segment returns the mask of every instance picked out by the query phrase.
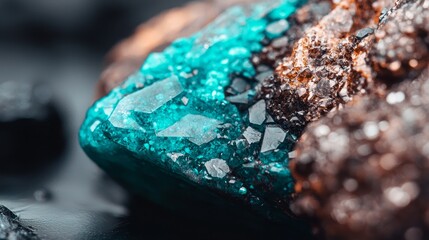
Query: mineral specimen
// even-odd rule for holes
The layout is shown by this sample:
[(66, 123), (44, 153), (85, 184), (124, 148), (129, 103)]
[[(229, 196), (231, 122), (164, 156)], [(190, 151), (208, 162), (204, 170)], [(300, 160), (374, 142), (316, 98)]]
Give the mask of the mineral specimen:
[(64, 140), (62, 124), (62, 120), (58, 111), (52, 100), (51, 91), (44, 85), (27, 82), (11, 81), (0, 83), (0, 141), (2, 148), (0, 152), (0, 174), (20, 173), (27, 170), (34, 170), (34, 166), (43, 166), (42, 161), (51, 160), (59, 154), (64, 147)]
[[(298, 180), (295, 188), (300, 196), (294, 207), (296, 213), (309, 215), (321, 221), (321, 230), (331, 239), (401, 239), (417, 239), (427, 236), (428, 211), (424, 203), (428, 195), (422, 188), (428, 181), (424, 175), (427, 170), (425, 126), (427, 122), (426, 95), (427, 72), (421, 75), (429, 62), (428, 0), (377, 0), (311, 1), (303, 6), (295, 1), (278, 0), (243, 5), (229, 9), (212, 24), (191, 37), (175, 41), (162, 52), (149, 55), (142, 68), (91, 108), (80, 133), (81, 144), (89, 156), (114, 177), (133, 190), (163, 205), (184, 209), (201, 207), (202, 213), (209, 206), (228, 210), (230, 214), (248, 214), (233, 203), (243, 203), (273, 219), (284, 220), (288, 218), (294, 183), (288, 168), (288, 159), (298, 156), (292, 167)], [(137, 66), (135, 61), (126, 68), (121, 66), (106, 74), (120, 80)], [(292, 151), (294, 144), (308, 123), (316, 121), (334, 110), (339, 110), (311, 126), (296, 151)], [(419, 77), (410, 87), (407, 81), (414, 80)]]
[(191, 37), (177, 40), (162, 52), (150, 54), (141, 69), (91, 108), (80, 132), (81, 144), (87, 154), (109, 173), (132, 190), (166, 206), (186, 209), (191, 205), (194, 210), (204, 203), (203, 212), (210, 206), (226, 208), (230, 205), (231, 213), (241, 209), (232, 203), (240, 202), (273, 219), (289, 219), (288, 206), (293, 183), (288, 167), (288, 156), (297, 137), (275, 123), (266, 110), (266, 101), (255, 98), (256, 86), (273, 72), (272, 66), (252, 63), (252, 56), (262, 51), (264, 42), (276, 41), (289, 27), (288, 17), (301, 5), (295, 1), (279, 0), (234, 7), (229, 9), (210, 25)]
[(34, 231), (31, 227), (27, 227), (22, 225), (19, 218), (11, 211), (5, 207), (0, 205), (0, 240), (36, 240), (40, 239), (34, 232)]

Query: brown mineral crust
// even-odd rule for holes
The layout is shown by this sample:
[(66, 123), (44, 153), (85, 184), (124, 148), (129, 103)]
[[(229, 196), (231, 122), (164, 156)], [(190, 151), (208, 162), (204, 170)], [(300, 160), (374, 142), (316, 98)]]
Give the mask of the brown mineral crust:
[(382, 24), (375, 35), (376, 41), (370, 53), (371, 64), (375, 73), (379, 79), (390, 85), (401, 80), (416, 78), (429, 62), (429, 0), (419, 0), (417, 1), (404, 1), (391, 10), (388, 15), (382, 18)]
[(278, 66), (284, 57), (291, 55), (295, 43), (304, 36), (306, 30), (312, 27), (316, 24), (326, 15), (331, 11), (332, 7), (331, 1), (325, 0), (312, 0), (296, 11), (297, 12), (288, 18), (289, 25), (291, 26), (287, 32), (283, 37), (274, 40), (264, 47), (261, 53), (254, 56), (253, 61), (255, 65), (263, 64), (269, 66)]
[(378, 96), (357, 97), (352, 106), (348, 106), (340, 112), (333, 113), (310, 125), (297, 146), (297, 158), (291, 162), (291, 169), (297, 182), (296, 187), (299, 196), (292, 208), (299, 215), (304, 215), (313, 220), (320, 234), (328, 239), (367, 240), (396, 240), (403, 239), (410, 240), (429, 239), (429, 187), (429, 124), (429, 65), (426, 69), (414, 82), (405, 82), (395, 87), (382, 99)]
[(122, 83), (125, 79), (139, 68), (149, 53), (162, 49), (177, 38), (188, 36), (199, 30), (210, 22), (228, 7), (237, 4), (256, 1), (254, 0), (207, 0), (193, 2), (182, 7), (175, 8), (162, 13), (145, 23), (139, 26), (134, 34), (117, 45), (108, 55), (107, 60), (109, 65), (102, 74), (97, 87), (96, 97), (100, 98), (109, 92), (115, 87)]
[(378, 17), (384, 7), (390, 6), (388, 1), (350, 0), (345, 0), (336, 4), (331, 12), (320, 20), (318, 24), (306, 30), (304, 36), (294, 45), (291, 55), (287, 54), (281, 64), (277, 67), (275, 76), (264, 81), (260, 95), (267, 100), (269, 110), (276, 120), (299, 135), (306, 124), (319, 118), (334, 109), (340, 108), (346, 103), (350, 101), (355, 94), (366, 92), (371, 83), (367, 76), (372, 76), (372, 72), (367, 68), (366, 57), (372, 46), (373, 38), (372, 31), (378, 26)]

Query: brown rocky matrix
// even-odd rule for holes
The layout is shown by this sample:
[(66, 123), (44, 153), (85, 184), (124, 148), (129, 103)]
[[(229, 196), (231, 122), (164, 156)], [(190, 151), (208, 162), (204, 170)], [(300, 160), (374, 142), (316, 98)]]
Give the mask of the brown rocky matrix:
[(252, 60), (255, 66), (262, 64), (274, 67), (279, 65), (285, 56), (290, 56), (293, 51), (295, 42), (302, 38), (307, 30), (315, 25), (326, 15), (332, 10), (332, 2), (325, 0), (310, 0), (293, 14), (288, 20), (290, 27), (286, 34), (283, 37), (276, 39), (265, 46), (261, 53), (254, 56)]
[(338, 109), (351, 100), (353, 96), (359, 93), (366, 93), (374, 88), (371, 80), (372, 72), (368, 65), (367, 58), (375, 39), (373, 33), (374, 29), (378, 27), (379, 17), (383, 9), (394, 4), (390, 1), (347, 0), (334, 3), (334, 9), (311, 28), (306, 30), (303, 37), (298, 40), (290, 54), (286, 52), (284, 60), (277, 67), (275, 76), (264, 82), (261, 93), (261, 97), (267, 100), (269, 109), (272, 115), (285, 126), (293, 129), (298, 136), (303, 126), (310, 122), (315, 120), (334, 109)]
[(354, 105), (311, 124), (297, 146), (298, 158), (290, 165), (297, 181), (296, 189), (300, 196), (293, 207), (296, 213), (305, 215), (314, 220), (320, 231), (324, 231), (328, 239), (369, 240), (392, 239), (416, 240), (429, 238), (429, 179), (429, 107), (429, 68), (413, 83), (404, 82), (401, 86), (393, 88), (384, 99), (374, 96), (358, 97)]
[(311, 124), (297, 146), (297, 159), (291, 162), (291, 168), (297, 180), (296, 189), (300, 196), (294, 206), (294, 211), (313, 219), (319, 233), (329, 239), (397, 239), (416, 240), (429, 238), (429, 194), (427, 186), (429, 182), (429, 127), (429, 69), (428, 38), (429, 0), (396, 2), (395, 7), (381, 15), (381, 24), (375, 35), (376, 40), (366, 61), (368, 65), (363, 68), (369, 83), (380, 83), (371, 96), (357, 97), (344, 109)]

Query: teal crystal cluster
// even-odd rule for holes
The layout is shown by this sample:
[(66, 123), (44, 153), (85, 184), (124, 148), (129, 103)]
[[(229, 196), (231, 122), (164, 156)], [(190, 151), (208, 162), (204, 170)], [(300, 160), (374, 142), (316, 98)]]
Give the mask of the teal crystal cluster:
[(288, 158), (296, 139), (287, 129), (282, 129), (267, 112), (265, 101), (255, 98), (259, 83), (273, 73), (273, 66), (255, 66), (252, 62), (252, 56), (262, 51), (264, 44), (285, 34), (289, 27), (286, 19), (299, 8), (300, 2), (292, 0), (270, 0), (230, 8), (203, 30), (188, 38), (178, 39), (160, 53), (154, 53), (149, 56), (139, 71), (105, 97), (94, 104), (90, 110), (80, 132), (80, 142), (86, 153), (100, 166), (115, 178), (133, 191), (159, 203), (170, 206), (174, 203), (178, 209), (196, 206), (202, 202), (215, 206), (234, 204), (247, 206), (268, 215), (286, 215), (285, 206), (293, 189), (293, 181), (288, 166)]

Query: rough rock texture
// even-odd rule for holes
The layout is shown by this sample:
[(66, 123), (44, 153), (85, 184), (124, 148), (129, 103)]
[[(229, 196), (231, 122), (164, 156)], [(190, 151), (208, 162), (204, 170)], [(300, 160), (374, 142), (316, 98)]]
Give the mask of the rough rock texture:
[(429, 120), (429, 72), (428, 37), (429, 1), (397, 1), (394, 7), (383, 12), (380, 18), (381, 23), (379, 28), (375, 33), (375, 42), (369, 52), (364, 69), (367, 82), (379, 87), (368, 96), (357, 97), (343, 109), (311, 124), (297, 146), (297, 157), (290, 165), (297, 181), (296, 187), (299, 197), (294, 206), (294, 211), (313, 220), (320, 236), (330, 239), (405, 239), (410, 240), (427, 239), (429, 235), (429, 211), (427, 203), (429, 196), (427, 190), (429, 167), (428, 143), (429, 139), (427, 124)]
[(307, 30), (315, 25), (326, 15), (332, 10), (332, 3), (329, 1), (310, 1), (298, 10), (297, 12), (288, 19), (290, 27), (286, 35), (269, 42), (264, 48), (261, 53), (257, 54), (252, 58), (255, 65), (259, 65), (262, 64), (275, 67), (280, 64), (284, 57), (290, 56), (293, 51), (295, 42), (302, 38)]
[(34, 233), (34, 230), (30, 227), (23, 226), (20, 222), (20, 219), (11, 211), (4, 206), (0, 205), (0, 240), (37, 240), (41, 239)]
[(336, 2), (332, 11), (321, 19), (317, 25), (305, 30), (304, 34), (294, 46), (290, 54), (286, 51), (285, 57), (276, 70), (275, 76), (264, 82), (260, 96), (266, 100), (270, 112), (274, 118), (288, 128), (294, 129), (296, 134), (300, 134), (306, 124), (319, 118), (334, 109), (338, 109), (351, 100), (353, 96), (359, 93), (363, 94), (374, 88), (370, 78), (372, 73), (368, 68), (366, 59), (374, 41), (373, 31), (378, 25), (378, 18), (383, 8), (393, 4), (388, 1), (349, 0)]
[(427, 190), (429, 167), (428, 143), (429, 99), (428, 37), (429, 1), (397, 1), (395, 6), (388, 10), (384, 10), (380, 18), (381, 24), (374, 37), (374, 42), (361, 69), (371, 96), (357, 97), (343, 109), (311, 124), (297, 146), (297, 157), (290, 165), (297, 181), (296, 190), (299, 196), (293, 207), (297, 214), (306, 216), (313, 220), (315, 228), (321, 238), (334, 239), (403, 239), (410, 240), (427, 239), (429, 235), (429, 210), (427, 204), (429, 196)]

